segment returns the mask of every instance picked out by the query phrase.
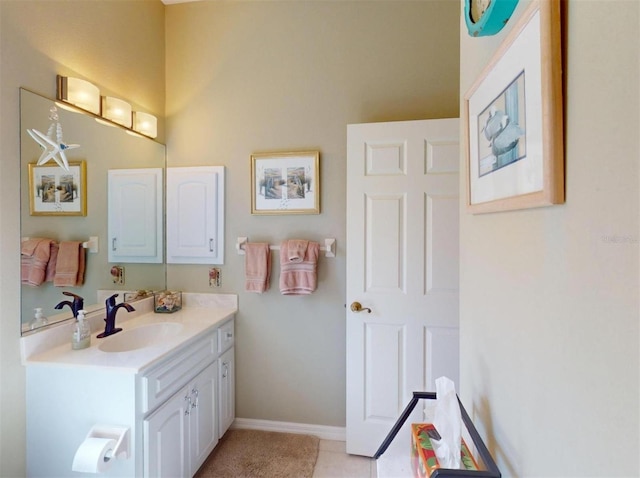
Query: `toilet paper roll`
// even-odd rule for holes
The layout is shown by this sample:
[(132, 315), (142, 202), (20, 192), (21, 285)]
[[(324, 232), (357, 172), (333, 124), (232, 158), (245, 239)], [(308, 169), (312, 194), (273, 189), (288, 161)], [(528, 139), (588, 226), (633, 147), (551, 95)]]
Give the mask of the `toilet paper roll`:
[(115, 458), (113, 455), (113, 451), (116, 445), (116, 440), (107, 438), (88, 437), (84, 441), (78, 448), (74, 457), (72, 471), (91, 473), (100, 473), (105, 471), (111, 466), (112, 462)]

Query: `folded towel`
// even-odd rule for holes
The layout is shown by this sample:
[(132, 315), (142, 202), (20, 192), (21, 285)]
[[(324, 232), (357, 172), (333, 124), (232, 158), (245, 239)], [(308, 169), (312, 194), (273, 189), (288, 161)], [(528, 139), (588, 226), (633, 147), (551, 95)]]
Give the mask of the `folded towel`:
[(46, 275), (45, 280), (48, 282), (52, 282), (55, 277), (57, 258), (59, 249), (59, 245), (52, 240), (50, 250), (50, 256), (49, 261), (46, 268)]
[(304, 240), (287, 240), (287, 255), (289, 262), (298, 263), (303, 262), (309, 242), (310, 241)]
[(262, 293), (269, 289), (270, 269), (270, 260), (271, 256), (270, 251), (269, 244), (263, 243), (246, 243), (244, 248), (245, 250), (245, 290), (248, 292)]
[(80, 241), (65, 241), (60, 243), (56, 264), (56, 268), (54, 280), (54, 286), (61, 286), (59, 287), (83, 285), (84, 280), (85, 258), (85, 251)]
[(318, 243), (309, 241), (302, 262), (291, 262), (289, 259), (289, 245), (290, 241), (283, 241), (280, 247), (280, 263), (281, 269), (279, 282), (281, 294), (286, 295), (305, 295), (313, 293), (316, 289), (317, 285), (317, 261), (319, 254), (320, 246)]
[(45, 281), (46, 277), (47, 266), (50, 260), (52, 244), (56, 243), (50, 239), (42, 238), (31, 238), (22, 242), (21, 247), (21, 282), (28, 285), (35, 286), (39, 286)]

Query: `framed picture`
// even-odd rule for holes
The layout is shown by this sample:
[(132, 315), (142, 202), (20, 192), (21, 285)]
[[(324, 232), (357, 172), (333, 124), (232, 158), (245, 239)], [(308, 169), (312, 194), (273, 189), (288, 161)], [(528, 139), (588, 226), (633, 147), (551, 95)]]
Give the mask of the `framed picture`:
[(298, 214), (320, 214), (320, 194), (319, 151), (305, 152), (261, 153), (251, 155), (251, 172), (252, 184), (251, 213), (255, 215)]
[(69, 163), (69, 172), (57, 165), (50, 164), (38, 165), (34, 163), (29, 163), (29, 188), (30, 214), (34, 216), (43, 215), (72, 216), (86, 216), (87, 211), (86, 190), (86, 161), (80, 161), (74, 162)]
[(468, 209), (473, 213), (482, 213), (545, 206), (564, 202), (563, 118), (562, 109), (562, 74), (560, 33), (560, 2), (548, 0), (534, 0), (515, 25), (498, 49), (495, 55), (464, 97), (464, 115)]

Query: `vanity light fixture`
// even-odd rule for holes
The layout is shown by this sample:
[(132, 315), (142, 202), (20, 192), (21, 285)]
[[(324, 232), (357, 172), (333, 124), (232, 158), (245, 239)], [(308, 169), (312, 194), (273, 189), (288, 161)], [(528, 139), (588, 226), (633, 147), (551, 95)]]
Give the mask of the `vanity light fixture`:
[(157, 136), (157, 118), (151, 114), (135, 111), (133, 113), (133, 130), (142, 134), (149, 137), (154, 138)]
[(102, 117), (130, 129), (132, 125), (132, 109), (130, 104), (118, 98), (107, 96), (102, 96)]
[(148, 113), (133, 111), (129, 102), (110, 96), (101, 96), (98, 88), (92, 84), (84, 80), (57, 75), (57, 105), (62, 108), (69, 109), (77, 108), (94, 115), (97, 122), (112, 126), (121, 126), (130, 134), (152, 138), (157, 138), (157, 117)]
[(66, 102), (97, 115), (100, 114), (101, 105), (99, 89), (94, 85), (88, 81), (76, 78), (57, 75), (57, 86), (58, 100)]

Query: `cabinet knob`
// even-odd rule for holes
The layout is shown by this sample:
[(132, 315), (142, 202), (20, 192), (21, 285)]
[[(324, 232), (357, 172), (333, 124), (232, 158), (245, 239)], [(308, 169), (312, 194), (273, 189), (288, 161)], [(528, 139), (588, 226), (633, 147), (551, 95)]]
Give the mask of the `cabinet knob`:
[(226, 333), (226, 338), (229, 339), (233, 337), (233, 333), (229, 332)]

